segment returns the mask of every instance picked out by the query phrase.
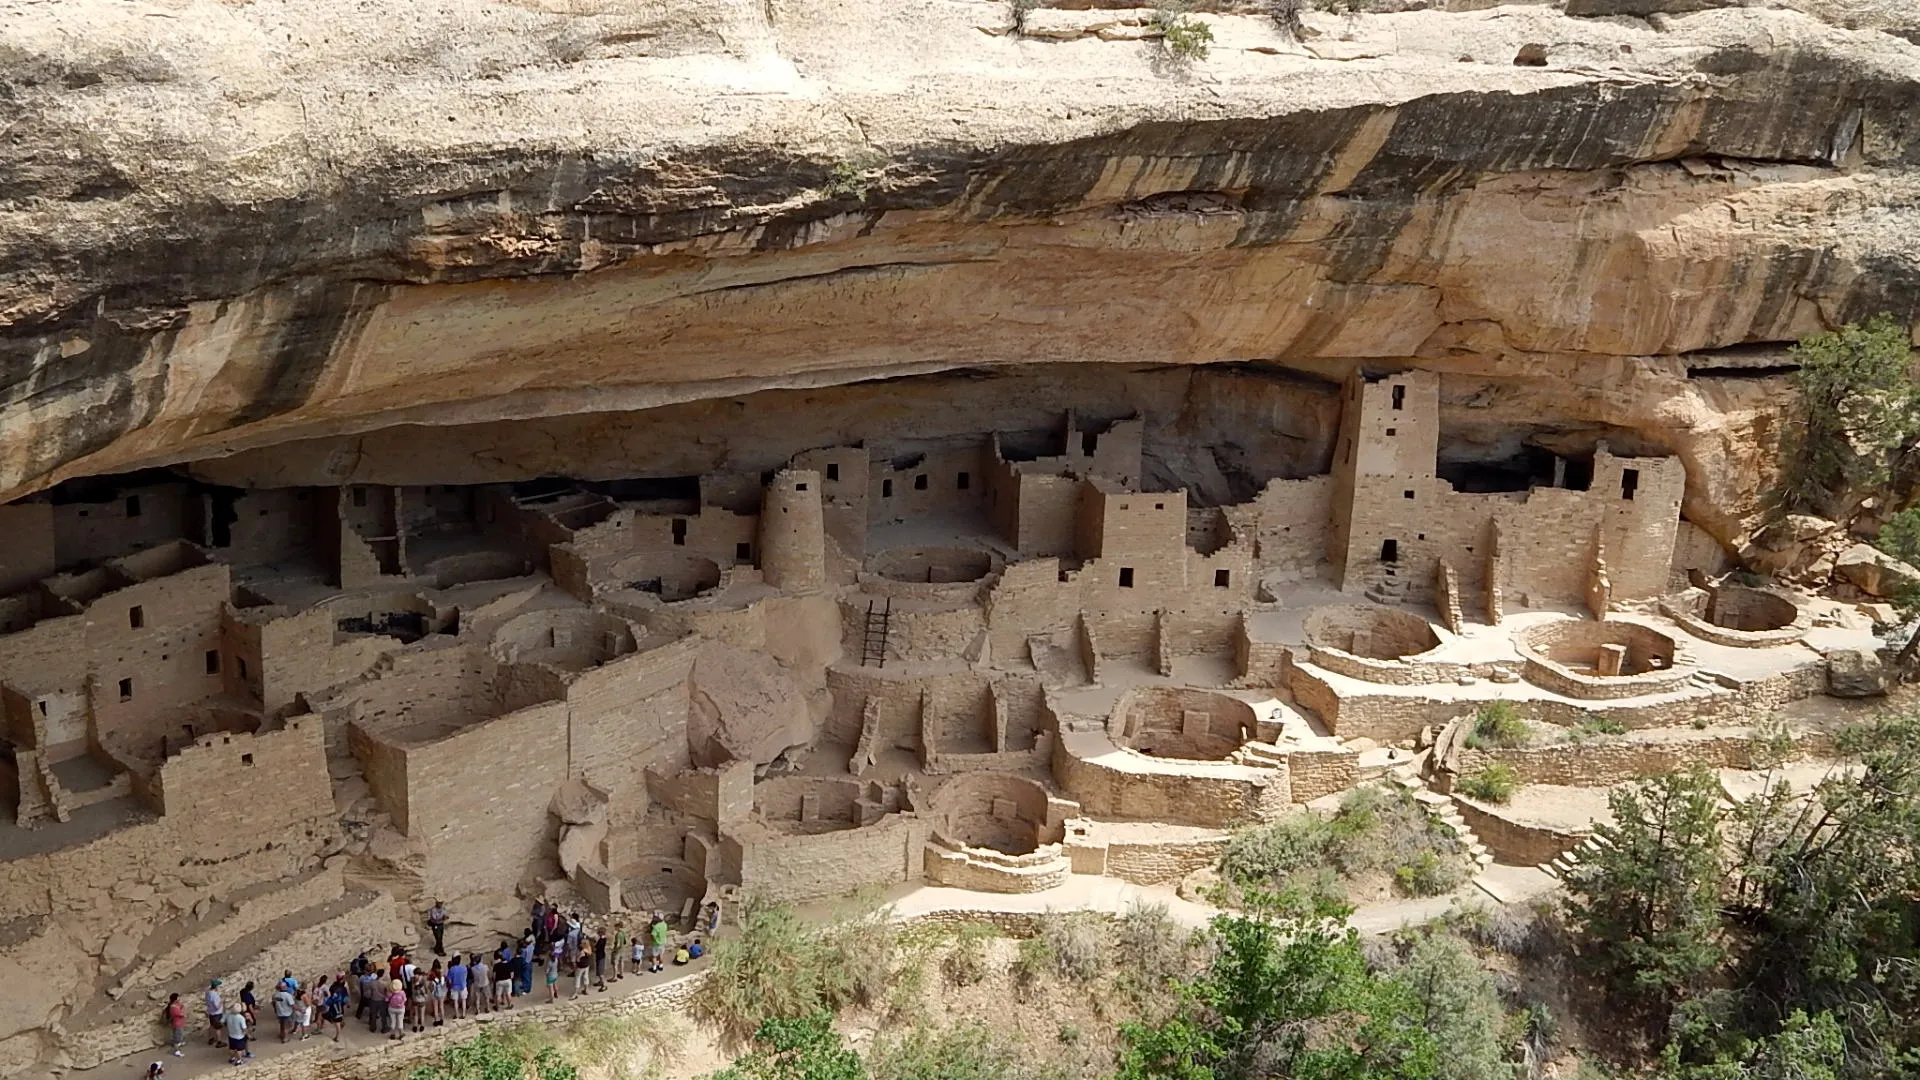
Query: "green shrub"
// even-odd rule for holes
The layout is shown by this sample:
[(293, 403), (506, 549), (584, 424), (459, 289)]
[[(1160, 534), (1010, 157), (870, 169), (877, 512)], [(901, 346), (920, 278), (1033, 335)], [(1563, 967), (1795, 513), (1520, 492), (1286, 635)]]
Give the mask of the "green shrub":
[(1590, 712), (1585, 712), (1576, 726), (1569, 730), (1566, 737), (1571, 741), (1578, 741), (1595, 736), (1618, 735), (1625, 734), (1628, 730), (1624, 724), (1617, 719)]
[(864, 199), (877, 180), (877, 175), (885, 165), (885, 158), (875, 150), (862, 148), (830, 164), (828, 180), (828, 192), (835, 197)]
[(738, 938), (716, 942), (710, 974), (693, 997), (692, 1012), (731, 1039), (745, 1042), (768, 1020), (797, 1020), (820, 1013), (831, 1015), (847, 1005), (876, 1006), (885, 1002), (896, 949), (895, 931), (889, 912), (884, 909), (823, 926), (805, 923), (788, 908), (749, 901), (742, 913)]
[(1017, 948), (1015, 957), (1009, 969), (1017, 990), (1028, 991), (1055, 970), (1055, 959), (1052, 944), (1045, 936), (1021, 940)]
[(1467, 736), (1466, 745), (1471, 749), (1516, 748), (1528, 746), (1532, 739), (1532, 731), (1516, 706), (1510, 701), (1493, 701), (1481, 706), (1476, 712), (1472, 727)]
[(531, 1023), (513, 1025), (500, 1032), (487, 1031), (444, 1050), (437, 1062), (416, 1067), (407, 1073), (408, 1080), (495, 1080), (500, 1077), (527, 1078), (534, 1080), (577, 1080), (578, 1068), (555, 1044), (553, 1032), (540, 1030), (544, 1025)]
[(1041, 937), (1047, 944), (1052, 957), (1054, 972), (1071, 982), (1088, 983), (1099, 977), (1106, 964), (1108, 947), (1108, 934), (1104, 919), (1096, 913), (1084, 911), (1047, 919), (1043, 924)]
[(1243, 885), (1268, 885), (1295, 871), (1321, 864), (1334, 834), (1328, 820), (1303, 811), (1270, 823), (1237, 831), (1229, 840), (1222, 857), (1221, 872), (1230, 881)]
[(1432, 850), (1424, 850), (1394, 869), (1394, 882), (1399, 891), (1408, 896), (1421, 897), (1441, 895), (1450, 892), (1464, 884), (1468, 876), (1461, 858), (1443, 858)]
[(1165, 904), (1134, 900), (1115, 923), (1115, 938), (1125, 970), (1139, 979), (1146, 987), (1161, 987), (1170, 979), (1186, 973), (1187, 940), (1189, 935), (1174, 923)]
[(1189, 15), (1185, 4), (1168, 2), (1156, 8), (1152, 26), (1161, 34), (1162, 47), (1170, 58), (1179, 63), (1187, 63), (1206, 59), (1213, 39), (1212, 28)]
[(1518, 776), (1513, 767), (1504, 762), (1491, 762), (1463, 776), (1455, 784), (1461, 793), (1473, 799), (1500, 804), (1507, 803), (1520, 785)]
[(967, 986), (978, 982), (988, 974), (987, 943), (998, 935), (997, 928), (988, 923), (967, 923), (959, 928), (941, 961), (941, 969), (948, 982), (958, 986)]
[(879, 1036), (868, 1054), (868, 1070), (873, 1080), (1061, 1080), (1065, 1077), (1058, 1069), (1033, 1063), (1030, 1051), (1023, 1045), (976, 1022), (936, 1031), (921, 1026), (899, 1037)]

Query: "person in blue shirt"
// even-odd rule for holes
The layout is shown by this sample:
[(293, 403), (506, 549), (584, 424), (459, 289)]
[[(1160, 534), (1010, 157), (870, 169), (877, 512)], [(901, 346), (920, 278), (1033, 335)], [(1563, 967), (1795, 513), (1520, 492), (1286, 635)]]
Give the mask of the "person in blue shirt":
[(453, 1018), (457, 1020), (465, 1018), (465, 1009), (468, 992), (468, 971), (459, 953), (455, 953), (446, 974), (448, 993), (452, 1007)]
[(531, 994), (532, 988), (532, 972), (534, 948), (533, 938), (529, 935), (523, 942), (519, 952), (518, 961), (518, 975), (520, 983), (519, 993), (523, 995)]

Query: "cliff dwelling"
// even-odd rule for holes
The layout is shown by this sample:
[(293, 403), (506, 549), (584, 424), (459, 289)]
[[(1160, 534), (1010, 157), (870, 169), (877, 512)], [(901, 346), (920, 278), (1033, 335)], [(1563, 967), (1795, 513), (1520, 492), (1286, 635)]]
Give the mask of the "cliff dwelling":
[[(1824, 652), (1873, 642), (1871, 631), (1818, 612), (1816, 599), (1719, 582), (1729, 563), (1683, 512), (1684, 465), (1670, 454), (1622, 454), (1600, 433), (1579, 456), (1544, 451), (1526, 490), (1464, 490), (1439, 473), (1449, 435), (1440, 377), (1405, 369), (1318, 383), (1246, 373), (1138, 373), (1054, 413), (1030, 377), (891, 385), (882, 392), (940, 402), (942, 414), (820, 445), (802, 415), (729, 433), (706, 427), (711, 415), (774, 416), (786, 405), (756, 397), (630, 419), (633, 445), (686, 444), (725, 466), (688, 475), (423, 484), (426, 471), (463, 468), (425, 432), (416, 452), (371, 465), (366, 482), (318, 484), (327, 454), (305, 446), (63, 484), (1, 507), (0, 692), (6, 716), (1, 849), (13, 902), (30, 911), (50, 882), (85, 875), (200, 927), (204, 898), (318, 881), (267, 910), (311, 924), (249, 964), (324, 963), (341, 942), (389, 936), (427, 896), (474, 908), (557, 890), (598, 912), (695, 906), (752, 895), (802, 901), (922, 882), (986, 892), (1044, 892), (1081, 873), (1163, 883), (1210, 864), (1226, 831), (1398, 774), (1435, 736), (1487, 701), (1517, 702), (1564, 723), (1599, 714), (1627, 729), (1657, 729), (1820, 693)], [(146, 993), (215, 962), (180, 946), (157, 958), (134, 939), (99, 999), (79, 998), (66, 1052), (108, 1056), (145, 1038)], [(1208, 397), (1217, 378), (1321, 435), (1261, 441), (1159, 403)], [(964, 430), (973, 408), (1023, 397), (1021, 430)], [(166, 860), (177, 849), (214, 862), (192, 874)]]
[[(168, 995), (338, 968), (359, 950), (420, 942), (434, 900), (453, 912), (449, 944), (473, 950), (519, 931), (534, 901), (602, 917), (665, 914), (682, 942), (713, 904), (829, 905), (855, 893), (1018, 917), (1141, 889), (1211, 912), (1206, 886), (1234, 837), (1383, 792), (1447, 835), (1462, 895), (1544, 895), (1588, 852), (1615, 786), (1696, 763), (1719, 771), (1729, 803), (1761, 791), (1754, 740), (1780, 723), (1795, 767), (1834, 762), (1837, 719), (1886, 692), (1905, 565), (1872, 552), (1841, 565), (1896, 504), (1855, 500), (1853, 522), (1769, 510), (1808, 337), (1882, 318), (1904, 350), (1920, 322), (1920, 22), (1895, 0), (1359, 0), (1341, 5), (1192, 4), (1192, 11), (952, 0), (796, 4), (498, 0), (393, 5), (324, 0), (0, 1), (0, 769), (0, 1076), (124, 1076), (169, 1034), (155, 1020)], [(1168, 20), (1209, 33), (1196, 56), (1169, 51)], [(1510, 798), (1476, 795), (1496, 770)]]

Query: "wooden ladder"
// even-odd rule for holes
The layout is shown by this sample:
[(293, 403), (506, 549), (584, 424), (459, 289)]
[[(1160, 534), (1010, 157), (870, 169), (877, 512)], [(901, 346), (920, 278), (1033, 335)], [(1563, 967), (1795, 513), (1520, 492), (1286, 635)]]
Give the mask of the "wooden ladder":
[(863, 641), (862, 666), (871, 665), (884, 668), (890, 621), (891, 598), (889, 596), (883, 606), (877, 606), (875, 601), (870, 600), (867, 610)]

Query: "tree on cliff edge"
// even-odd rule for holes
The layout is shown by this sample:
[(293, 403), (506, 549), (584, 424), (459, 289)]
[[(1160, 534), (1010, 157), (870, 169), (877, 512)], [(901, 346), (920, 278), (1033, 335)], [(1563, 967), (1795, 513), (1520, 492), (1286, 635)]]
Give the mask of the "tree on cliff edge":
[(1865, 501), (1901, 479), (1902, 466), (1920, 431), (1920, 390), (1912, 379), (1910, 339), (1906, 328), (1884, 313), (1861, 324), (1807, 337), (1791, 350), (1799, 368), (1793, 379), (1801, 397), (1782, 434), (1777, 502), (1780, 512), (1808, 512), (1844, 522)]

